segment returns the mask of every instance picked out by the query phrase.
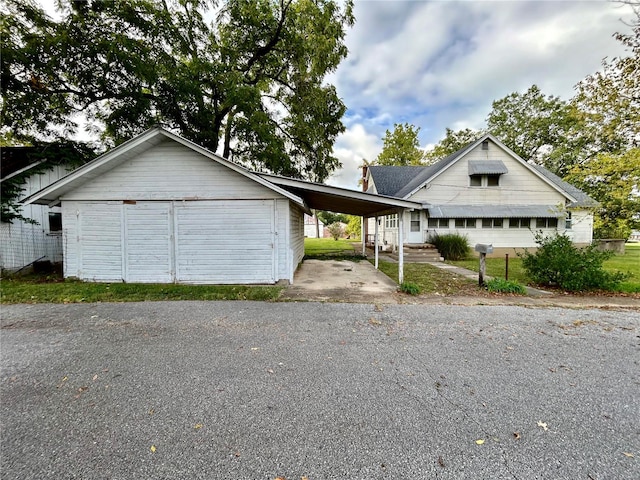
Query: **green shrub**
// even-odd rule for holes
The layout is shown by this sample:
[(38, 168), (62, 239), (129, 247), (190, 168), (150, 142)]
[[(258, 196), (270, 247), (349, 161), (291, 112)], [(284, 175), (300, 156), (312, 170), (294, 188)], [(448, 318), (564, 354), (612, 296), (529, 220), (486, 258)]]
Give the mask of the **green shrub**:
[(598, 251), (595, 244), (584, 248), (579, 248), (573, 245), (569, 237), (565, 235), (558, 235), (545, 236), (540, 232), (535, 236), (538, 249), (534, 254), (527, 251), (520, 255), (523, 266), (531, 280), (537, 284), (560, 287), (565, 290), (574, 292), (598, 289), (611, 290), (619, 283), (627, 277), (621, 272), (611, 273), (603, 269), (603, 262), (615, 254), (610, 251)]
[(435, 246), (439, 252), (446, 260), (455, 261), (464, 259), (470, 256), (471, 250), (466, 237), (458, 234), (448, 234), (440, 235), (436, 234), (430, 237), (429, 242)]
[(517, 282), (503, 279), (499, 278), (493, 278), (486, 283), (487, 288), (489, 292), (497, 292), (504, 293), (519, 294), (523, 295), (526, 294), (526, 288), (522, 285)]
[(336, 222), (331, 224), (327, 227), (330, 234), (333, 239), (337, 241), (340, 238), (344, 235), (344, 230), (341, 224)]
[(403, 282), (400, 287), (401, 291), (408, 294), (413, 295), (418, 295), (420, 292), (420, 288), (417, 284), (409, 282)]

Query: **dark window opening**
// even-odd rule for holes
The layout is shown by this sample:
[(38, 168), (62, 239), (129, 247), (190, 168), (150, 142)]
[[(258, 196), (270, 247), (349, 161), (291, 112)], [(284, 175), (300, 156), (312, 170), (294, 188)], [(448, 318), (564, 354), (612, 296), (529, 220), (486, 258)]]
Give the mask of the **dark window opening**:
[(60, 212), (50, 212), (48, 216), (49, 220), (49, 232), (61, 232), (62, 230), (62, 217)]

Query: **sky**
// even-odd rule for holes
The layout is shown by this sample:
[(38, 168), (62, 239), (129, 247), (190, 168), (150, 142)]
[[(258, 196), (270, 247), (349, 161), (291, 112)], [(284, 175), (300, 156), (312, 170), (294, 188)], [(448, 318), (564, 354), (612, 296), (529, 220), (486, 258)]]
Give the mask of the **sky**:
[(444, 137), (445, 129), (484, 128), (493, 101), (515, 92), (523, 93), (536, 83), (545, 95), (555, 95), (567, 101), (574, 95), (574, 86), (588, 75), (600, 70), (603, 58), (625, 54), (622, 45), (612, 37), (614, 33), (631, 31), (622, 21), (633, 19), (630, 7), (606, 1), (448, 1), (356, 0), (354, 12), (357, 21), (347, 34), (346, 39), (349, 55), (326, 81), (335, 85), (348, 110), (343, 120), (347, 130), (335, 142), (334, 153), (343, 164), (326, 183), (357, 190), (362, 158), (373, 161), (380, 152), (385, 131), (392, 130), (395, 123), (410, 123), (420, 128), (420, 147), (428, 149)]

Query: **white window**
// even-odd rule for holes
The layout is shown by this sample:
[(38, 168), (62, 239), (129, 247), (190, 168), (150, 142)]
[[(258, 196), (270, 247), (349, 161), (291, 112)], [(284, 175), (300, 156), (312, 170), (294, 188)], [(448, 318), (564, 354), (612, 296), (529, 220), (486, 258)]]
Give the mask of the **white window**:
[(398, 217), (397, 213), (393, 215), (389, 215), (385, 216), (385, 228), (392, 229), (397, 228)]
[(411, 213), (410, 230), (412, 232), (419, 232), (420, 230), (420, 211), (412, 211)]
[(464, 219), (456, 219), (455, 222), (455, 227), (458, 228), (476, 228), (476, 219), (468, 219), (470, 218)]
[(447, 218), (429, 218), (428, 223), (428, 228), (449, 228), (449, 219)]
[(475, 187), (496, 187), (500, 185), (500, 175), (496, 174), (490, 174), (486, 175), (470, 175), (470, 186)]
[(571, 212), (567, 212), (565, 220), (565, 229), (569, 230), (572, 229), (572, 217)]
[(557, 218), (537, 218), (536, 221), (536, 228), (557, 228), (558, 224)]
[(499, 228), (499, 229), (503, 228), (503, 219), (501, 218), (484, 218), (486, 219), (482, 219), (482, 228)]
[(530, 227), (531, 219), (529, 218), (512, 218), (510, 219), (509, 220), (509, 228), (528, 228)]

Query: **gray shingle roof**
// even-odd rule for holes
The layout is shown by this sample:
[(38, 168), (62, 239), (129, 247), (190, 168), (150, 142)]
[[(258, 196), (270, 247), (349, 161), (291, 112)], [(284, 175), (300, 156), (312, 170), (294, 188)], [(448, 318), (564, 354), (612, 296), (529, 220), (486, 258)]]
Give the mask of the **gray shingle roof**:
[[(497, 142), (493, 136), (486, 135), (430, 166), (370, 166), (369, 169), (378, 193), (384, 195), (400, 198), (406, 198), (411, 193), (447, 167), (468, 150), (472, 148), (485, 138), (489, 138)], [(543, 167), (538, 165), (528, 164), (559, 189), (577, 200), (568, 207), (595, 207), (599, 204), (584, 192), (563, 180)]]

